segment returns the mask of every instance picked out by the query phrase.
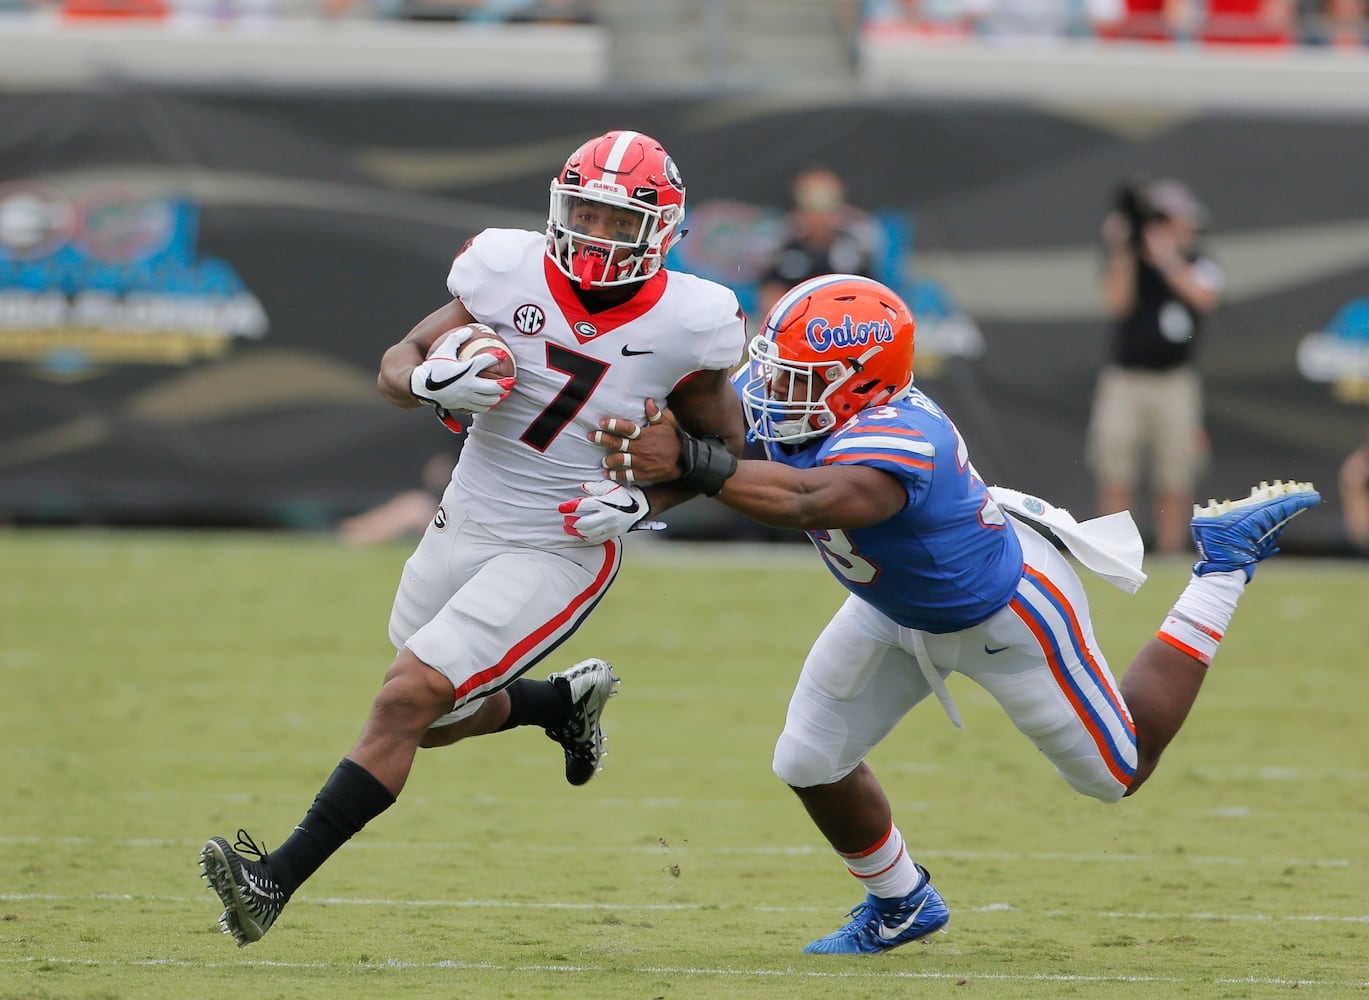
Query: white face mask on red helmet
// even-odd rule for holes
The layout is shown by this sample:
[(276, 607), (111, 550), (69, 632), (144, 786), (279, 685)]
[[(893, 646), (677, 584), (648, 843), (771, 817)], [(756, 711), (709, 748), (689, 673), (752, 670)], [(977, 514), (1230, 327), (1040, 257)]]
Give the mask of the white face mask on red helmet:
[[(684, 216), (684, 184), (672, 159), (655, 139), (638, 132), (619, 130), (591, 139), (574, 152), (551, 184), (547, 254), (561, 272), (584, 288), (613, 287), (646, 280), (662, 268), (667, 251), (684, 234), (679, 228)], [(589, 219), (597, 213), (610, 219), (609, 231), (587, 232)]]

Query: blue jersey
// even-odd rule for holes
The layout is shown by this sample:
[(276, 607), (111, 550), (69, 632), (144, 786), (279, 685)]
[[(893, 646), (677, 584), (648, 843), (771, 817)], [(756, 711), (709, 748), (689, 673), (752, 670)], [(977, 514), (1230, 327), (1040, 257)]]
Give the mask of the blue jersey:
[(839, 464), (868, 465), (895, 476), (907, 490), (908, 503), (898, 514), (880, 523), (863, 528), (807, 532), (833, 574), (851, 592), (903, 626), (934, 633), (958, 631), (986, 620), (1011, 600), (1023, 571), (1023, 555), (1017, 535), (971, 466), (965, 444), (950, 419), (930, 398), (913, 388), (904, 399), (862, 411), (820, 442), (792, 451), (770, 441), (766, 446), (770, 459), (800, 469)]

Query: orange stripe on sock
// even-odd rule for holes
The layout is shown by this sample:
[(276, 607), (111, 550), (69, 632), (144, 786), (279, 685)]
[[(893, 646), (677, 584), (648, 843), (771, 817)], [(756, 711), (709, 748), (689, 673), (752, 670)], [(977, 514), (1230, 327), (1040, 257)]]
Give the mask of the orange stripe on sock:
[(864, 851), (853, 853), (843, 853), (842, 856), (855, 859), (869, 856), (881, 849), (888, 841), (893, 832), (894, 828), (892, 822), (883, 837), (872, 846)]
[(1173, 620), (1190, 626), (1196, 630), (1210, 637), (1219, 643), (1223, 638), (1223, 634), (1204, 624), (1172, 608), (1164, 624), (1168, 624), (1168, 620)]
[(1155, 637), (1197, 660), (1206, 666), (1212, 661), (1210, 656), (1183, 642), (1172, 635), (1163, 631), (1158, 631)]
[(848, 867), (848, 872), (858, 879), (868, 879), (877, 877), (886, 873), (899, 863), (906, 853), (906, 844), (905, 847), (900, 849), (894, 860), (884, 868), (876, 872), (868, 874), (862, 874), (853, 870)]

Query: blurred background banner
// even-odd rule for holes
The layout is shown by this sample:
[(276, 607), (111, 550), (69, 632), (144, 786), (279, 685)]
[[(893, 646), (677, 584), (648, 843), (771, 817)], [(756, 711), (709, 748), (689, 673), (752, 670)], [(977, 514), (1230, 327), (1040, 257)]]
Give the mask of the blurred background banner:
[[(867, 94), (805, 99), (763, 94), (581, 90), (443, 92), (433, 89), (145, 84), (0, 93), (0, 518), (24, 522), (204, 523), (323, 526), (413, 483), (424, 460), (455, 440), (427, 414), (398, 411), (381, 400), (373, 379), (382, 351), (446, 298), (445, 272), (466, 239), (487, 226), (544, 229), (547, 185), (569, 148), (609, 128), (636, 128), (658, 137), (678, 161), (689, 189), (687, 234), (674, 263), (729, 284), (749, 303), (796, 169), (817, 162), (834, 168), (885, 235), (880, 274), (908, 297), (918, 317), (917, 380), (954, 416), (986, 479), (1046, 496), (1084, 516), (1092, 515), (1091, 479), (1082, 464), (1085, 422), (1108, 335), (1097, 292), (1100, 223), (1123, 179), (1181, 174), (1201, 196), (1212, 219), (1204, 245), (1228, 273), (1227, 302), (1208, 325), (1200, 351), (1213, 456), (1199, 490), (1224, 497), (1273, 474), (1333, 485), (1338, 463), (1366, 434), (1369, 365), (1369, 110), (1121, 108), (1106, 115), (1025, 100)], [(680, 531), (729, 535), (738, 520), (711, 502), (708, 516), (681, 520)], [(1309, 547), (1334, 545), (1340, 525), (1313, 512), (1301, 537)]]

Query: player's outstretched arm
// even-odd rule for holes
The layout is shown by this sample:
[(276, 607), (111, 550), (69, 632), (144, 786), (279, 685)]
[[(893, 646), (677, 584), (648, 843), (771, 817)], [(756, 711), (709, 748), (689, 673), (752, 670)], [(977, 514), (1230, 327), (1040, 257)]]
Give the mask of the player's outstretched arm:
[(442, 333), (475, 322), (475, 318), (469, 313), (459, 299), (453, 299), (424, 318), (400, 341), (387, 349), (382, 358), (377, 381), (380, 393), (397, 407), (412, 409), (424, 404), (411, 393), (411, 375), (414, 368), (423, 362), (429, 350)]
[(821, 466), (802, 470), (766, 461), (745, 460), (739, 463), (737, 473), (728, 478), (716, 498), (732, 509), (748, 517), (774, 526), (807, 531), (858, 528), (880, 523), (896, 515), (908, 502), (907, 490), (897, 478), (872, 466), (854, 465)]
[[(753, 519), (773, 526), (807, 530), (859, 528), (887, 520), (905, 507), (909, 499), (904, 485), (890, 474), (869, 466), (841, 465), (800, 470), (768, 461), (740, 460), (732, 471), (715, 473), (721, 480), (708, 492), (729, 507)], [(672, 474), (679, 476), (691, 463), (705, 460), (689, 457), (701, 442), (678, 426), (669, 408), (653, 420), (658, 411), (652, 401), (646, 401), (647, 424), (643, 425), (619, 418), (606, 418), (589, 438), (607, 450), (603, 463), (606, 478), (621, 483), (637, 481), (658, 482)]]

